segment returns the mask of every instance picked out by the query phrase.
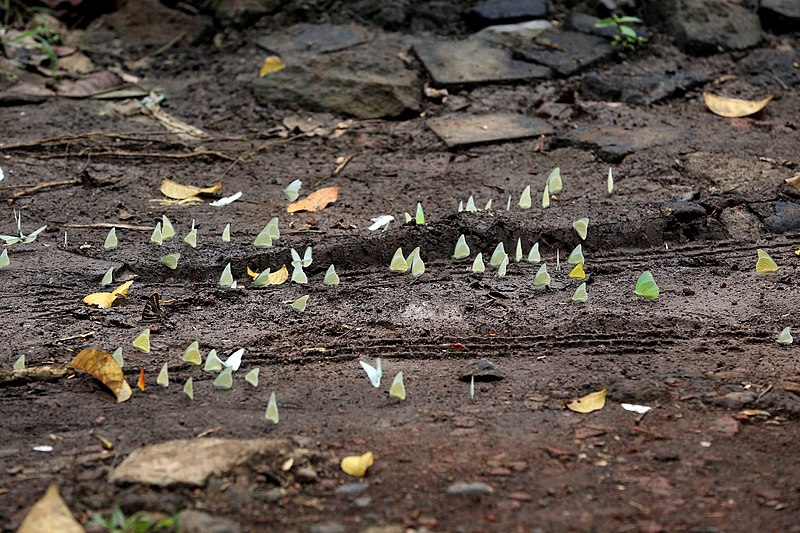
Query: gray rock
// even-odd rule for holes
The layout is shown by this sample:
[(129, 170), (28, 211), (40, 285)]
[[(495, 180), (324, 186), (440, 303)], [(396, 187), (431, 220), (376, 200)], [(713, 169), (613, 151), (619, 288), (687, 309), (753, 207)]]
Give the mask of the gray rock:
[(544, 78), (551, 74), (548, 68), (512, 59), (508, 51), (493, 46), (479, 39), (467, 39), (467, 40), (433, 41), (415, 45), (414, 50), (431, 76), (436, 86), (455, 86), (469, 84), (478, 84), (521, 81)]
[(327, 521), (323, 522), (319, 522), (314, 524), (310, 527), (310, 533), (346, 533), (346, 529), (344, 525), (339, 522), (335, 521)]
[(467, 382), (471, 381), (473, 375), (476, 382), (482, 381), (486, 382), (502, 380), (505, 377), (501, 371), (490, 361), (485, 359), (481, 359), (470, 363), (466, 366), (459, 377), (459, 380)]
[(178, 516), (178, 521), (182, 533), (237, 533), (242, 530), (237, 523), (227, 518), (213, 516), (204, 512), (193, 510), (182, 510)]
[(758, 49), (751, 52), (748, 56), (737, 62), (735, 72), (738, 76), (754, 86), (763, 87), (776, 92), (785, 90), (785, 86), (795, 87), (800, 86), (800, 69), (793, 65), (800, 63), (800, 49), (783, 47), (776, 49)]
[(447, 490), (447, 495), (456, 495), (477, 496), (494, 493), (494, 489), (490, 486), (482, 482), (457, 482), (450, 485)]
[(166, 487), (177, 485), (203, 487), (211, 475), (220, 475), (256, 456), (273, 456), (277, 464), (290, 455), (293, 449), (287, 441), (267, 439), (237, 440), (231, 439), (191, 439), (170, 441), (138, 449), (133, 452), (118, 466), (110, 473), (109, 480), (117, 484), (138, 483)]
[(216, 20), (223, 26), (235, 25), (242, 26), (251, 24), (264, 16), (277, 12), (285, 2), (285, 0), (213, 0), (209, 6)]
[(800, 228), (800, 205), (793, 202), (780, 201), (775, 203), (775, 214), (765, 219), (764, 224), (769, 230), (775, 233), (783, 233)]
[(584, 13), (576, 12), (571, 12), (565, 24), (565, 28), (572, 30), (588, 34), (596, 35), (608, 38), (616, 37), (617, 31), (613, 26), (606, 26), (598, 29), (595, 25), (601, 19)]
[(749, 391), (736, 391), (714, 398), (714, 403), (720, 406), (735, 410), (739, 410), (756, 399), (756, 393)]
[(544, 33), (535, 41), (530, 41), (514, 50), (514, 57), (546, 66), (561, 76), (567, 77), (612, 55), (612, 47), (604, 38), (577, 32), (560, 32), (550, 31)]
[(286, 488), (280, 487), (276, 487), (271, 489), (270, 489), (264, 493), (264, 501), (271, 503), (275, 503), (279, 502), (286, 496), (288, 492)]
[(295, 477), (299, 482), (304, 483), (314, 483), (318, 481), (318, 474), (314, 469), (306, 467), (298, 468), (295, 473)]
[(762, 38), (758, 16), (743, 7), (724, 0), (650, 0), (646, 3), (643, 13), (644, 18), (648, 23), (658, 27), (675, 39), (677, 45), (689, 53), (700, 55), (712, 54), (721, 50), (741, 50), (755, 46)]
[(388, 40), (382, 40), (350, 49), (328, 54), (303, 54), (291, 55), (286, 68), (252, 81), (252, 89), (259, 103), (312, 111), (331, 111), (346, 114), (365, 119), (396, 117), (408, 112), (420, 110), (422, 83), (415, 71), (409, 69), (397, 55), (401, 48), (399, 43)]
[(546, 17), (547, 13), (547, 4), (546, 0), (484, 0), (473, 7), (470, 13), (470, 17), (475, 24), (483, 26), (493, 24), (501, 24), (517, 22), (533, 19)]
[(735, 206), (735, 207), (723, 209), (719, 216), (719, 220), (723, 225), (730, 239), (745, 242), (752, 242), (756, 240), (760, 237), (762, 230), (762, 226), (759, 218), (743, 206)]
[(796, 0), (762, 0), (758, 12), (764, 27), (769, 30), (777, 33), (781, 33), (797, 31), (800, 27), (800, 1)]
[(525, 115), (509, 113), (495, 113), (497, 114), (478, 115), (456, 114), (431, 119), (426, 123), (449, 147), (453, 147), (515, 139), (526, 138), (552, 133), (553, 129), (548, 123), (540, 119), (529, 117)]
[(533, 39), (539, 36), (546, 31), (553, 28), (552, 22), (545, 20), (534, 20), (516, 24), (496, 25), (487, 27), (474, 34), (473, 38), (483, 40), (493, 44), (508, 47), (518, 46), (525, 42)]
[(349, 484), (342, 485), (336, 488), (334, 492), (341, 495), (349, 495), (360, 494), (366, 491), (369, 487), (369, 483), (347, 483)]
[(302, 23), (292, 26), (283, 30), (270, 33), (260, 38), (256, 42), (260, 47), (283, 56), (298, 53), (323, 54), (343, 50), (369, 41), (374, 38), (374, 33), (361, 26), (355, 24), (343, 25)]
[(691, 132), (680, 128), (665, 126), (647, 126), (630, 130), (608, 125), (587, 125), (578, 128), (566, 134), (562, 139), (568, 143), (582, 147), (595, 149), (599, 158), (606, 162), (618, 163), (627, 155), (656, 146), (669, 144), (679, 139), (691, 136)]

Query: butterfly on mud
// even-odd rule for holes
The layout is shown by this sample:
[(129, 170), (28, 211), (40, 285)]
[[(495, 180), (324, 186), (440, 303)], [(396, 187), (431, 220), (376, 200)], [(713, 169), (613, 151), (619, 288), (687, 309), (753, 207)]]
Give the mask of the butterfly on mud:
[(161, 300), (159, 293), (156, 290), (147, 301), (142, 312), (142, 322), (150, 323), (164, 320), (166, 316), (160, 304)]

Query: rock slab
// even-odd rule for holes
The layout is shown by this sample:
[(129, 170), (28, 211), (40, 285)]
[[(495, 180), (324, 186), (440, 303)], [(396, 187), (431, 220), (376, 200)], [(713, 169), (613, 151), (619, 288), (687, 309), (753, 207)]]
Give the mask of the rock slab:
[(460, 146), (532, 137), (552, 133), (554, 129), (545, 121), (525, 115), (510, 113), (497, 113), (493, 114), (479, 115), (458, 114), (448, 115), (429, 120), (428, 125), (450, 148)]
[(492, 24), (503, 24), (523, 21), (533, 19), (546, 17), (547, 13), (547, 0), (486, 0), (474, 6), (470, 13), (470, 17), (475, 24), (484, 26)]
[(631, 130), (607, 125), (590, 125), (581, 127), (566, 135), (570, 143), (595, 149), (600, 159), (607, 162), (619, 163), (626, 155), (656, 146), (669, 144), (683, 137), (689, 136), (690, 132), (678, 128), (666, 126), (647, 126)]
[(261, 48), (278, 54), (282, 56), (290, 54), (303, 53), (321, 54), (339, 51), (368, 42), (374, 38), (374, 34), (365, 28), (355, 24), (342, 25), (301, 23), (290, 27), (282, 31), (272, 32), (260, 38), (256, 42)]
[(583, 33), (567, 31), (559, 32), (548, 31), (542, 34), (535, 40), (527, 42), (514, 50), (514, 57), (527, 61), (537, 63), (549, 67), (560, 76), (567, 77), (612, 55), (612, 48), (608, 41), (604, 38)]
[(110, 473), (109, 481), (118, 484), (144, 484), (162, 487), (167, 487), (179, 485), (201, 487), (205, 485), (211, 475), (221, 475), (257, 456), (275, 457), (276, 465), (291, 455), (293, 448), (287, 441), (268, 439), (236, 440), (232, 439), (191, 439), (170, 441), (138, 449), (132, 453)]

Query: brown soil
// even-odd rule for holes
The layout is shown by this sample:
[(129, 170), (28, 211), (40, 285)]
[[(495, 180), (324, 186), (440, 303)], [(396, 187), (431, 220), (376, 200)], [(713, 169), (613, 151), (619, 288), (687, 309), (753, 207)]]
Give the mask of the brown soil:
[[(143, 509), (168, 513), (192, 506), (235, 519), (248, 531), (307, 531), (315, 522), (338, 521), (349, 531), (390, 524), (445, 531), (796, 531), (800, 509), (800, 369), (796, 348), (774, 342), (781, 328), (796, 324), (799, 232), (769, 233), (760, 222), (777, 203), (798, 198), (782, 181), (797, 172), (798, 92), (784, 90), (757, 119), (724, 120), (707, 112), (699, 92), (692, 91), (648, 107), (569, 101), (576, 115), (553, 123), (562, 134), (577, 126), (672, 126), (686, 132), (678, 142), (639, 151), (614, 164), (616, 192), (604, 195), (608, 164), (590, 149), (564, 140), (529, 140), (448, 151), (422, 119), (354, 122), (340, 138), (274, 138), (270, 132), (292, 111), (257, 107), (246, 84), (263, 58), (251, 32), (229, 32), (223, 52), (208, 44), (172, 47), (143, 75), (169, 93), (164, 109), (216, 137), (199, 145), (234, 159), (203, 155), (150, 120), (99, 116), (103, 101), (54, 99), (40, 105), (1, 108), (3, 197), (35, 183), (83, 177), (82, 185), (51, 188), (23, 196), (0, 210), (2, 234), (14, 231), (12, 209), (21, 210), (24, 229), (49, 226), (34, 244), (11, 247), (12, 267), (0, 273), (1, 367), (8, 368), (22, 354), (29, 365), (66, 364), (84, 347), (125, 348), (125, 375), (133, 386), (144, 367), (148, 388), (118, 406), (102, 385), (88, 376), (0, 389), (0, 525), (13, 531), (50, 481), (57, 481), (69, 506), (81, 519), (120, 503), (127, 512)], [(377, 459), (367, 478), (369, 503), (333, 491), (351, 479), (328, 464), (314, 483), (283, 482), (289, 494), (276, 504), (265, 496), (281, 479), (242, 475), (199, 491), (114, 487), (105, 477), (130, 452), (147, 444), (193, 437), (213, 428), (216, 438), (295, 437), (332, 458), (372, 449)], [(539, 242), (554, 279), (550, 290), (532, 287), (536, 265), (512, 262), (504, 279), (470, 274), (468, 263), (449, 258), (461, 233), (486, 257), (501, 240), (509, 250)], [(569, 94), (574, 80), (464, 90), (477, 109), (529, 109), (543, 95)], [(161, 207), (152, 202), (164, 177), (197, 185), (222, 180), (224, 196), (243, 190), (243, 199), (228, 206)], [(179, 360), (185, 347), (195, 340), (225, 356), (240, 346), (247, 350), (232, 391), (213, 391), (212, 375)], [(308, 282), (251, 291), (245, 269), (278, 268), (307, 245), (315, 251)], [(592, 219), (584, 248), (590, 277), (588, 304), (569, 301), (578, 282), (553, 268), (579, 241), (570, 223), (583, 215)], [(104, 311), (82, 304), (111, 263), (137, 276), (126, 303)], [(566, 188), (550, 209), (505, 210), (506, 199), (531, 184), (535, 192), (554, 166), (560, 166)], [(288, 215), (280, 188), (301, 178), (304, 194), (324, 186), (341, 185), (339, 201), (320, 212)], [(103, 252), (106, 229), (68, 226), (103, 222), (151, 227), (166, 213), (178, 229), (178, 239), (159, 247), (149, 243), (149, 231), (119, 229), (119, 249)], [(169, 319), (152, 330), (153, 353), (139, 354), (129, 344), (142, 328), (141, 309), (153, 290), (159, 290)], [(466, 363), (487, 357), (506, 374), (504, 381), (476, 383), (474, 402), (459, 376)], [(387, 270), (396, 247), (420, 247), (427, 271), (416, 279)], [(420, 200), (430, 223), (422, 228), (395, 222), (386, 232), (369, 232), (370, 217), (412, 211)], [(608, 387), (607, 407), (587, 415), (567, 411), (562, 401)], [(250, 243), (272, 216), (280, 216), (283, 237), (265, 252)], [(635, 279), (649, 268), (662, 290), (657, 302), (633, 296)], [(380, 392), (370, 386), (357, 360), (383, 357), (385, 379)], [(487, 482), (496, 492), (477, 498), (446, 495), (450, 483)], [(756, 248), (766, 249), (782, 268), (773, 276), (755, 274)], [(388, 381), (402, 369), (409, 396), (403, 403), (387, 397)], [(481, 206), (491, 197), (494, 213), (456, 213), (456, 205), (471, 194)], [(228, 261), (244, 289), (221, 291), (216, 280)], [(276, 390), (282, 419), (276, 427), (264, 420), (267, 397)], [(172, 385), (165, 390), (154, 383), (159, 367), (169, 360)], [(342, 278), (339, 287), (323, 286), (322, 274), (332, 262)], [(163, 268), (158, 257), (176, 250), (182, 254), (178, 270)], [(723, 71), (743, 54), (699, 60)], [(195, 218), (200, 244), (195, 251), (181, 242)], [(261, 383), (255, 390), (240, 378), (250, 368), (261, 367)], [(655, 407), (644, 417), (621, 409), (621, 401)], [(311, 294), (306, 313), (298, 314), (287, 304), (302, 294)], [(196, 400), (185, 398), (180, 386), (192, 375)], [(120, 43), (125, 59), (141, 57), (141, 48)], [(92, 431), (112, 441), (115, 449), (105, 453)], [(93, 155), (104, 151), (149, 153), (132, 157)], [(226, 222), (233, 226), (231, 244), (218, 238)], [(741, 416), (741, 409), (764, 409), (766, 417)], [(351, 162), (336, 176), (337, 158), (350, 156)], [(51, 454), (31, 450), (43, 443), (55, 447)], [(725, 394), (751, 392), (748, 403)], [(173, 153), (195, 154), (182, 160), (158, 156)], [(65, 140), (35, 147), (44, 138)]]

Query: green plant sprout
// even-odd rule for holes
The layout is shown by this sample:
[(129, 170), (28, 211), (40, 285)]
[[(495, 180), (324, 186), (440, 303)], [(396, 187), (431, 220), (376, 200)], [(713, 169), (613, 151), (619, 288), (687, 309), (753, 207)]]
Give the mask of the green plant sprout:
[(375, 359), (375, 366), (370, 365), (364, 361), (360, 360), (359, 362), (361, 366), (367, 374), (370, 381), (373, 387), (379, 388), (382, 375), (381, 358), (377, 357)]
[(546, 183), (550, 194), (559, 194), (562, 190), (563, 184), (560, 172), (560, 167), (556, 167), (551, 172), (548, 177)]
[(474, 197), (470, 196), (466, 204), (465, 211), (475, 213), (473, 212), (477, 212), (477, 208), (475, 204)]
[(425, 225), (426, 223), (425, 215), (422, 206), (420, 202), (417, 203), (415, 218), (415, 224), (418, 225)]
[(289, 202), (294, 202), (299, 196), (299, 191), (302, 185), (302, 180), (294, 180), (282, 190), (283, 194)]
[(224, 289), (231, 289), (235, 288), (235, 281), (232, 275), (230, 263), (228, 263), (224, 269), (219, 279), (218, 285)]
[(659, 296), (659, 288), (655, 282), (651, 272), (649, 271), (644, 271), (639, 277), (636, 284), (634, 293), (642, 298), (656, 300)]
[(261, 370), (257, 367), (250, 370), (245, 376), (245, 380), (254, 387), (257, 387), (259, 382), (259, 371)]
[(404, 384), (403, 373), (401, 370), (394, 378), (389, 390), (389, 394), (394, 397), (398, 398), (400, 400), (406, 400), (406, 390)]
[(193, 341), (187, 348), (182, 356), (182, 360), (191, 364), (198, 365), (202, 362), (202, 357), (199, 350), (199, 341)]
[(230, 242), (231, 236), (231, 226), (229, 222), (224, 228), (222, 233), (221, 240), (224, 242)]
[(223, 365), (222, 362), (219, 358), (215, 349), (212, 349), (207, 356), (205, 364), (203, 370), (207, 372), (219, 371), (223, 369)]
[(105, 286), (109, 285), (114, 282), (113, 281), (113, 274), (114, 268), (113, 266), (108, 269), (102, 278), (100, 282), (101, 286)]
[(157, 377), (157, 384), (163, 387), (169, 387), (169, 382), (168, 363), (165, 362), (162, 367)]
[(17, 358), (13, 365), (13, 369), (16, 370), (21, 370), (26, 368), (26, 359), (24, 353)]
[(173, 225), (170, 220), (166, 215), (162, 215), (162, 226), (161, 224), (162, 240), (164, 241), (168, 241), (175, 237), (176, 232)]
[(169, 268), (173, 270), (177, 268), (179, 260), (181, 255), (180, 253), (169, 254), (161, 257), (160, 262)]
[(614, 182), (612, 170), (612, 167), (609, 167), (608, 175), (607, 180), (607, 194), (610, 195), (613, 193), (614, 187)]
[(391, 260), (389, 269), (394, 272), (406, 272), (408, 269), (408, 265), (403, 253), (401, 246), (395, 252)]
[(155, 227), (151, 234), (150, 241), (160, 246), (163, 244), (163, 234), (161, 224), (161, 222), (158, 222)]
[(232, 374), (233, 370), (230, 368), (225, 368), (215, 379), (212, 383), (213, 387), (217, 389), (230, 389), (232, 386)]
[(176, 516), (161, 518), (144, 511), (139, 511), (131, 515), (126, 517), (119, 506), (115, 506), (111, 513), (107, 517), (99, 513), (92, 513), (92, 517), (87, 524), (87, 526), (100, 528), (108, 533), (152, 533), (160, 531), (167, 532), (177, 531), (178, 525)]
[(474, 273), (483, 273), (485, 270), (485, 265), (483, 260), (482, 253), (478, 253), (470, 270)]
[(541, 203), (541, 207), (544, 208), (549, 208), (550, 206), (550, 192), (549, 187), (550, 186), (546, 185), (545, 186), (542, 197)]
[(303, 295), (292, 302), (291, 306), (296, 312), (301, 313), (305, 311), (307, 306), (308, 298), (309, 300), (309, 295)]
[(111, 354), (113, 359), (117, 362), (117, 363), (122, 369), (124, 367), (123, 348), (120, 346)]
[(183, 388), (183, 392), (188, 396), (190, 400), (193, 400), (194, 395), (193, 386), (193, 378), (189, 377), (186, 381)]
[(793, 338), (791, 334), (791, 327), (787, 325), (780, 333), (778, 337), (776, 342), (784, 345), (788, 345), (793, 343)]
[(279, 414), (278, 407), (276, 399), (276, 395), (274, 391), (273, 391), (270, 396), (265, 414), (265, 419), (270, 421), (274, 424), (279, 424)]
[(489, 264), (493, 267), (498, 267), (506, 254), (504, 247), (504, 243), (500, 241), (491, 255)]
[(636, 17), (628, 16), (619, 16), (613, 13), (612, 16), (596, 21), (595, 28), (614, 27), (617, 31), (617, 33), (611, 42), (612, 46), (622, 46), (629, 49), (635, 49), (645, 43), (648, 39), (638, 35), (634, 28), (629, 24), (639, 24), (644, 21)]
[[(61, 38), (57, 31), (45, 23), (38, 17), (34, 17), (34, 22), (36, 26), (22, 33), (11, 38), (7, 38), (2, 34), (0, 34), (0, 49), (5, 45), (12, 45), (24, 46), (27, 48), (26, 44), (33, 44), (35, 49), (46, 57), (52, 75), (56, 73), (57, 55), (53, 47), (61, 42)], [(9, 10), (8, 0), (5, 0), (2, 11), (7, 14)]]
[(197, 230), (195, 227), (195, 221), (193, 218), (190, 231), (184, 238), (184, 242), (186, 242), (190, 247), (195, 248), (197, 247)]
[(547, 270), (546, 263), (543, 263), (538, 270), (534, 278), (533, 282), (534, 286), (547, 286), (549, 287), (551, 280), (550, 276)]
[(520, 262), (523, 258), (523, 251), (522, 247), (521, 238), (518, 238), (518, 239), (515, 251), (515, 257), (514, 255), (515, 262)]
[(588, 299), (588, 294), (586, 288), (586, 283), (584, 282), (579, 285), (576, 289), (572, 297), (572, 300), (578, 302), (586, 302)]
[(335, 267), (332, 263), (327, 270), (324, 277), (323, 283), (327, 285), (338, 285), (340, 282), (340, 278), (336, 272)]
[(541, 260), (541, 256), (539, 250), (539, 244), (537, 241), (532, 247), (527, 257), (527, 261), (531, 263), (539, 263)]
[(520, 198), (518, 202), (518, 206), (522, 209), (527, 209), (531, 208), (532, 204), (531, 195), (531, 189), (529, 185), (525, 187), (525, 188), (521, 194)]
[(453, 258), (457, 260), (468, 258), (471, 252), (469, 247), (466, 242), (464, 234), (461, 234), (456, 244), (454, 249)]
[(291, 279), (292, 282), (300, 284), (307, 284), (308, 280), (307, 276), (303, 270), (302, 265), (298, 264), (293, 267)]
[(571, 265), (576, 265), (580, 263), (585, 263), (585, 259), (582, 250), (582, 244), (578, 244), (569, 255), (567, 259), (567, 263)]
[(117, 248), (118, 244), (118, 240), (116, 234), (116, 228), (113, 226), (107, 235), (103, 245), (104, 250), (109, 251)]
[(585, 217), (577, 220), (573, 222), (573, 227), (578, 234), (581, 240), (585, 240), (587, 236), (589, 222), (589, 218)]

